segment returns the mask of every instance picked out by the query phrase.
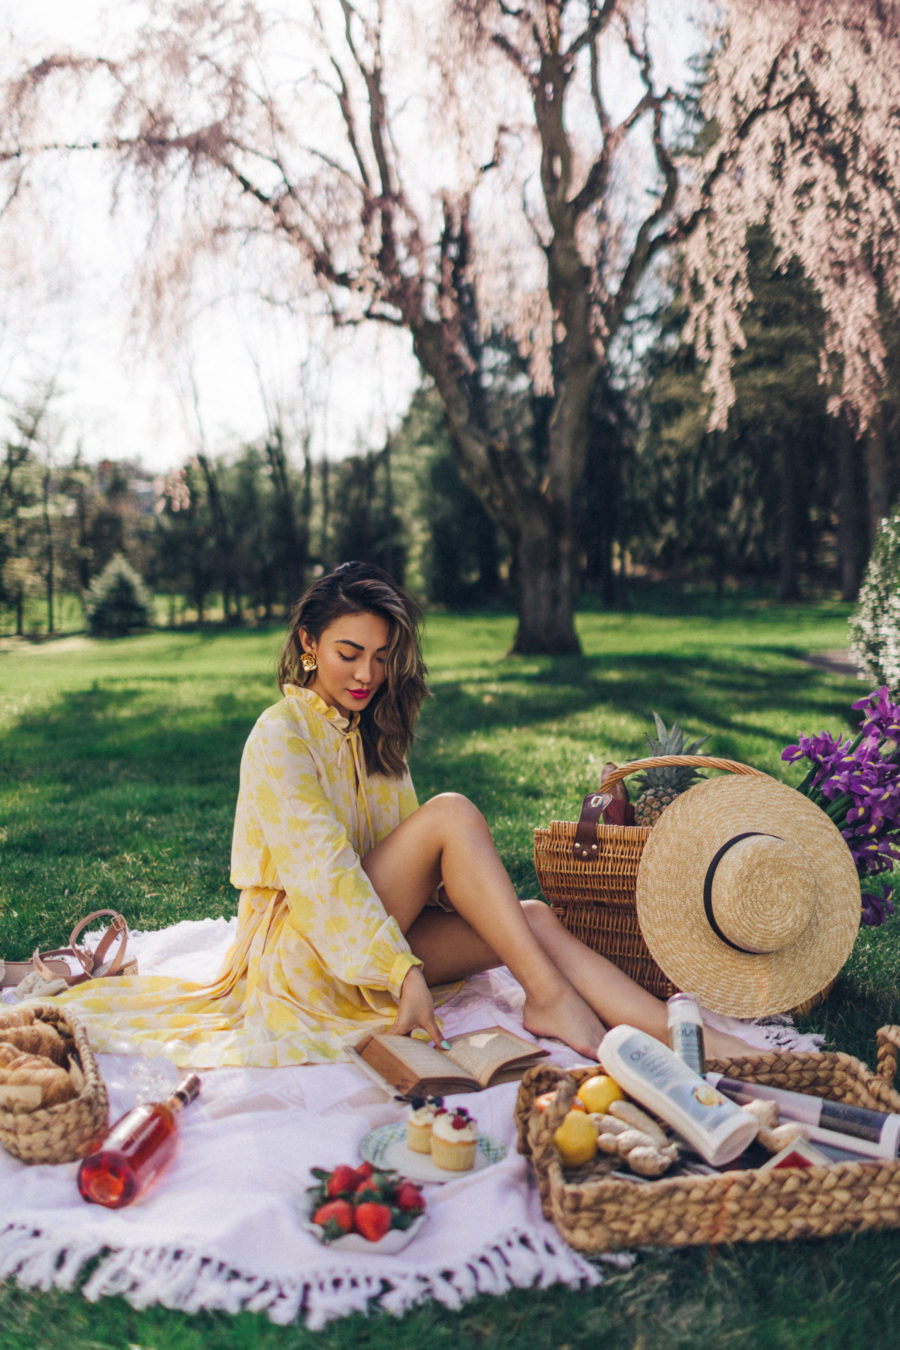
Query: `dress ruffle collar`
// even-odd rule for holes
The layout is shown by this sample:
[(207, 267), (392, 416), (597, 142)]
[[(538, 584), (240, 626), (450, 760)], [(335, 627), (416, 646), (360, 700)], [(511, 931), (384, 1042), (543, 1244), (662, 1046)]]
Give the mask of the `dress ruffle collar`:
[(358, 726), (360, 715), (356, 713), (346, 714), (340, 710), (328, 704), (315, 692), (311, 688), (290, 683), (286, 683), (283, 687), (283, 692), (286, 697), (298, 698), (334, 725), (341, 734), (346, 736), (353, 732)]

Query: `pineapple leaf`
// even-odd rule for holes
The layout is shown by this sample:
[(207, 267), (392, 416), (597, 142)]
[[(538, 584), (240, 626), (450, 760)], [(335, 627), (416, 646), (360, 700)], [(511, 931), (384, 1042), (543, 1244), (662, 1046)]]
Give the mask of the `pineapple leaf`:
[(700, 749), (710, 738), (709, 734), (697, 739), (684, 748), (683, 754), (696, 754), (700, 753)]

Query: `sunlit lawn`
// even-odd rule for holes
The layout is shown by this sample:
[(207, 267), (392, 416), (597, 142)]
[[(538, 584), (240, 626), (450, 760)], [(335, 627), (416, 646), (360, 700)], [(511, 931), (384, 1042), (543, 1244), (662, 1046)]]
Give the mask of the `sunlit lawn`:
[[(77, 637), (0, 652), (0, 954), (14, 959), (65, 940), (75, 920), (90, 909), (116, 906), (136, 929), (234, 912), (236, 898), (227, 880), (230, 831), (241, 745), (258, 712), (276, 696), (273, 673), (282, 633), (271, 631), (157, 633), (104, 644)], [(849, 706), (865, 689), (849, 677), (821, 672), (799, 659), (802, 653), (846, 646), (846, 609), (835, 604), (793, 608), (735, 600), (677, 606), (658, 604), (625, 614), (582, 613), (584, 657), (505, 659), (514, 628), (510, 616), (431, 616), (426, 628), (433, 697), (426, 706), (412, 764), (420, 798), (449, 787), (470, 794), (485, 811), (521, 894), (538, 893), (531, 857), (533, 827), (552, 818), (571, 818), (607, 759), (640, 756), (654, 708), (668, 721), (677, 716), (690, 736), (711, 733), (706, 749), (797, 781), (799, 774), (780, 763), (780, 750), (802, 730), (847, 728)], [(893, 1233), (856, 1238), (644, 1254), (631, 1272), (610, 1271), (606, 1284), (590, 1292), (551, 1289), (477, 1300), (456, 1314), (429, 1305), (401, 1319), (353, 1317), (313, 1335), (300, 1326), (279, 1329), (260, 1317), (188, 1316), (156, 1308), (137, 1313), (118, 1299), (91, 1306), (76, 1295), (41, 1294), (0, 1285), (0, 1347), (220, 1347), (525, 1347), (852, 1346), (889, 1343), (900, 1257)], [(896, 983), (899, 919), (877, 932), (865, 931), (833, 994), (807, 1020), (834, 1044), (872, 1061), (876, 1026), (900, 1018)]]

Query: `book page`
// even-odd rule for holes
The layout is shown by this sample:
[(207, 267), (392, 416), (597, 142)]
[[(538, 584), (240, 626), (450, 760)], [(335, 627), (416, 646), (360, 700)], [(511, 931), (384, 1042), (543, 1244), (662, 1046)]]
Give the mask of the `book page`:
[(369, 1065), (403, 1093), (408, 1094), (421, 1083), (423, 1095), (434, 1090), (431, 1085), (439, 1083), (447, 1085), (446, 1090), (478, 1086), (466, 1070), (461, 1070), (448, 1053), (436, 1050), (430, 1043), (413, 1038), (379, 1034), (374, 1034), (354, 1047)]
[(536, 1060), (548, 1054), (544, 1049), (505, 1029), (497, 1026), (463, 1034), (450, 1038), (450, 1058), (483, 1087), (488, 1085), (497, 1070)]

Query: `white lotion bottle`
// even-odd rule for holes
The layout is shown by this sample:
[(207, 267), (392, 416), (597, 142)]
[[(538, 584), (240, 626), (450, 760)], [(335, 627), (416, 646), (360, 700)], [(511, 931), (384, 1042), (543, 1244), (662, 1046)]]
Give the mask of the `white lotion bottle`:
[(712, 1166), (719, 1166), (738, 1157), (756, 1137), (759, 1125), (756, 1119), (720, 1093), (679, 1059), (670, 1049), (648, 1034), (628, 1025), (619, 1025), (607, 1032), (598, 1049), (598, 1056), (603, 1067), (627, 1093), (672, 1127)]

